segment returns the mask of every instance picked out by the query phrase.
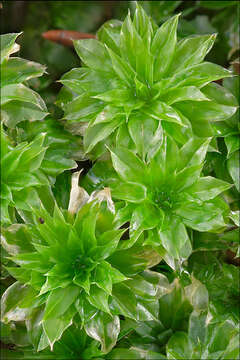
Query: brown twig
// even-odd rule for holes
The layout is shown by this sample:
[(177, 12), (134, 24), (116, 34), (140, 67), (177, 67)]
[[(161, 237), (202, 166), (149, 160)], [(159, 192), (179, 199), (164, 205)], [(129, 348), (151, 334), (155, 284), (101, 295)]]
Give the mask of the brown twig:
[(95, 38), (97, 37), (93, 34), (83, 33), (77, 31), (61, 30), (49, 30), (51, 31), (44, 32), (42, 35), (44, 38), (50, 41), (62, 44), (62, 45), (70, 47), (73, 47), (73, 40), (84, 39)]

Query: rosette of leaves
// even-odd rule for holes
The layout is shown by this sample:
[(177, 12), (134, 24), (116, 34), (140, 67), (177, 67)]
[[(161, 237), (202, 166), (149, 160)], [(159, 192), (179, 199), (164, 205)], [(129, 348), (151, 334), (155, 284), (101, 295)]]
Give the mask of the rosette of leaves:
[(239, 359), (239, 328), (230, 320), (226, 320), (214, 322), (215, 321), (210, 322), (206, 313), (201, 314), (193, 313), (190, 318), (188, 332), (179, 332), (174, 334), (170, 339), (167, 345), (167, 359), (231, 359), (235, 360)]
[(5, 34), (0, 36), (1, 46), (1, 54), (0, 58), (1, 62), (1, 83), (0, 87), (1, 93), (1, 118), (5, 125), (11, 128), (15, 128), (16, 124), (24, 120), (34, 121), (43, 119), (48, 113), (45, 103), (40, 96), (26, 85), (27, 80), (41, 76), (45, 71), (45, 66), (40, 65), (40, 64), (16, 57), (10, 57), (10, 55), (18, 51), (20, 47), (15, 41), (20, 34), (13, 33), (11, 34)]
[[(130, 358), (131, 353), (144, 353), (143, 359), (148, 355), (151, 360), (151, 352), (158, 353), (160, 359), (161, 359), (160, 355), (165, 354), (166, 352), (166, 345), (171, 336), (177, 331), (187, 331), (189, 318), (193, 308), (189, 298), (189, 293), (193, 293), (195, 291), (200, 292), (199, 290), (202, 285), (198, 282), (195, 281), (194, 287), (191, 285), (192, 290), (187, 292), (186, 288), (180, 285), (179, 281), (175, 279), (169, 288), (169, 292), (159, 299), (159, 315), (157, 320), (141, 322), (135, 322), (132, 320), (123, 320), (121, 326), (122, 332), (124, 335), (117, 344), (117, 348), (113, 350), (109, 357), (112, 358)], [(162, 355), (162, 359), (166, 357)]]
[[(8, 335), (1, 339), (6, 344), (6, 348), (1, 348), (1, 356), (5, 359), (37, 359), (41, 360), (46, 359), (46, 360), (55, 359), (84, 359), (101, 358), (102, 353), (99, 349), (99, 342), (87, 336), (87, 334), (75, 324), (69, 327), (64, 333), (60, 341), (56, 342), (52, 351), (48, 349), (37, 351), (34, 346), (38, 337), (41, 336), (42, 329), (37, 315), (37, 312), (31, 319), (27, 321), (27, 325), (21, 328), (9, 329)], [(10, 343), (13, 347), (9, 346)]]
[[(117, 346), (108, 356), (111, 359), (183, 359), (238, 359), (239, 353), (238, 339), (239, 335), (239, 330), (236, 324), (229, 319), (223, 319), (211, 314), (208, 297), (208, 292), (205, 286), (193, 278), (192, 284), (184, 288), (180, 287), (175, 281), (172, 285), (172, 292), (163, 296), (160, 300), (159, 322), (147, 322), (140, 324), (135, 328), (135, 332), (122, 339)], [(167, 331), (162, 331), (165, 325)]]
[[(219, 194), (233, 186), (219, 179), (209, 176), (203, 177), (201, 173), (210, 139), (192, 138), (183, 146), (179, 149), (175, 142), (168, 136), (162, 139), (160, 150), (156, 152), (152, 143), (151, 148), (147, 154), (148, 161), (144, 161), (132, 151), (122, 147), (117, 148), (111, 152), (112, 162), (115, 172), (108, 170), (104, 162), (97, 162), (90, 172), (88, 180), (97, 187), (108, 184), (111, 188), (113, 199), (122, 201), (118, 208), (117, 223), (121, 226), (129, 221), (130, 240), (125, 241), (121, 246), (128, 247), (135, 243), (140, 235), (145, 232), (146, 238), (145, 243), (155, 247), (162, 255), (166, 253), (176, 259), (186, 258), (190, 255), (192, 247), (187, 228), (199, 231), (221, 232), (226, 226), (226, 218), (231, 210)], [(98, 167), (105, 168), (106, 174), (99, 177), (94, 175), (99, 174)]]
[(177, 26), (179, 14), (166, 21), (159, 29), (138, 4), (133, 21), (129, 14), (122, 24), (118, 21), (111, 21), (102, 26), (97, 34), (97, 39), (78, 40), (74, 42), (75, 48), (83, 63), (83, 67), (72, 70), (63, 76), (61, 82), (68, 88), (61, 93), (61, 101), (68, 127), (75, 133), (84, 134), (84, 146), (86, 153), (91, 152), (93, 157), (99, 156), (105, 150), (104, 143), (135, 147), (144, 158), (141, 148), (145, 144), (151, 142), (153, 136), (159, 137), (159, 133), (165, 132), (173, 137), (181, 144), (185, 143), (192, 135), (192, 130), (198, 136), (208, 137), (213, 135), (211, 122), (224, 120), (234, 114), (236, 107), (225, 104), (222, 98), (212, 99), (207, 96), (209, 85), (212, 81), (233, 75), (230, 71), (212, 63), (202, 61), (214, 43), (215, 35), (208, 35), (188, 37), (177, 42)]
[(200, 256), (199, 251), (189, 259), (189, 264), (192, 269), (194, 276), (204, 284), (208, 290), (209, 295), (212, 305), (211, 310), (215, 317), (221, 317), (226, 320), (229, 319), (237, 325), (239, 322), (239, 301), (240, 297), (239, 280), (239, 270), (237, 266), (223, 262), (223, 258), (213, 253), (209, 253), (204, 256)]
[(158, 309), (157, 298), (167, 292), (168, 282), (165, 276), (148, 270), (143, 271), (147, 266), (146, 261), (142, 260), (140, 264), (133, 262), (127, 251), (118, 253), (117, 249), (118, 243), (125, 229), (118, 229), (113, 226), (113, 214), (97, 201), (86, 203), (74, 216), (68, 211), (62, 212), (56, 204), (53, 217), (43, 208), (36, 212), (36, 225), (14, 224), (3, 231), (3, 246), (11, 256), (11, 260), (16, 263), (17, 267), (7, 267), (8, 271), (17, 281), (7, 289), (2, 298), (2, 321), (6, 323), (10, 321), (31, 320), (35, 311), (39, 312), (38, 319), (42, 329), (42, 333), (35, 346), (40, 351), (48, 346), (52, 348), (55, 342), (60, 339), (64, 331), (71, 325), (74, 320), (82, 325), (89, 336), (100, 342), (102, 351), (107, 352), (115, 345), (120, 329), (119, 314), (138, 320), (149, 320), (157, 317)]
[(40, 169), (46, 149), (43, 145), (45, 134), (39, 134), (31, 143), (22, 142), (15, 146), (13, 145), (1, 126), (1, 207), (2, 223), (11, 223), (11, 219), (14, 219), (14, 208), (29, 211), (31, 211), (33, 206), (39, 206), (39, 201), (36, 188), (44, 185), (48, 185), (48, 179)]

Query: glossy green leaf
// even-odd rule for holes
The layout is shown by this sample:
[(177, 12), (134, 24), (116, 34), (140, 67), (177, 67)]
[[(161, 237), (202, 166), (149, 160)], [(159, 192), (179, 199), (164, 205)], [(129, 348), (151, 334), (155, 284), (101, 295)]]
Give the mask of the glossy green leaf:
[(70, 309), (60, 318), (52, 318), (43, 320), (42, 325), (45, 333), (48, 339), (51, 350), (53, 350), (53, 346), (55, 342), (61, 338), (63, 333), (72, 323), (72, 316), (76, 310), (72, 310)]
[[(161, 242), (163, 246), (168, 252), (171, 255), (175, 258), (185, 258), (189, 256), (191, 252), (191, 244), (185, 227), (177, 218), (173, 217), (171, 220), (171, 228), (163, 231), (159, 230), (159, 237)], [(187, 252), (186, 249), (186, 243), (188, 246)]]
[(100, 123), (92, 126), (88, 128), (85, 134), (84, 141), (84, 146), (86, 150), (86, 152), (90, 152), (94, 147), (98, 143), (103, 140), (113, 132), (116, 128), (120, 126), (123, 120), (122, 117), (117, 117), (116, 116), (115, 121), (104, 123)]
[(8, 60), (8, 59), (11, 54), (16, 52), (19, 51), (19, 45), (15, 43), (15, 42), (17, 38), (21, 33), (10, 33), (12, 34), (7, 34), (1, 35), (0, 39), (1, 43), (1, 64), (2, 64), (4, 60)]
[(47, 300), (46, 305), (44, 317), (43, 319), (45, 320), (57, 318), (65, 313), (76, 299), (79, 294), (79, 288), (75, 286), (70, 286), (66, 288), (65, 289), (61, 288), (55, 290), (50, 293)]
[(34, 62), (19, 58), (15, 57), (10, 57), (12, 58), (9, 58), (8, 62), (3, 64), (1, 68), (1, 78), (2, 86), (9, 84), (18, 83), (40, 76), (45, 72), (45, 68), (44, 66)]
[(201, 204), (201, 209), (198, 204), (190, 203), (184, 205), (175, 212), (182, 217), (184, 224), (198, 231), (212, 231), (217, 232), (221, 230), (225, 227), (225, 223), (220, 209), (214, 203), (209, 201)]
[(227, 183), (227, 182), (211, 177), (202, 177), (194, 184), (189, 188), (188, 187), (188, 192), (195, 196), (201, 200), (204, 201), (212, 199), (224, 191), (225, 191), (231, 187), (232, 185)]
[(197, 64), (201, 63), (207, 54), (211, 49), (214, 43), (216, 37), (215, 33), (211, 35), (193, 36), (183, 39), (177, 44), (176, 49), (173, 60), (171, 66), (169, 70), (169, 74), (173, 74), (191, 66)]
[(112, 317), (109, 315), (100, 311), (90, 320), (86, 323), (85, 328), (88, 335), (97, 340), (101, 342), (101, 350), (105, 353), (112, 349), (116, 343), (120, 329), (120, 323), (118, 315)]
[(6, 290), (2, 297), (1, 302), (1, 317), (2, 321), (7, 323), (11, 321), (23, 321), (28, 318), (31, 308), (21, 308), (21, 302), (26, 299), (30, 298), (30, 301), (33, 301), (36, 295), (35, 291), (28, 286), (24, 285), (19, 282), (15, 282)]
[(109, 294), (107, 293), (99, 287), (95, 285), (92, 285), (90, 289), (90, 294), (91, 295), (87, 296), (87, 299), (91, 305), (92, 305), (98, 309), (106, 313), (110, 313), (109, 305), (108, 302)]
[(152, 42), (151, 51), (156, 56), (154, 67), (154, 77), (156, 81), (160, 80), (164, 73), (167, 71), (170, 64), (173, 59), (173, 56), (177, 40), (176, 33), (179, 15), (176, 15), (167, 21), (160, 27), (156, 33)]
[(101, 26), (97, 33), (97, 36), (99, 40), (103, 43), (104, 43), (112, 50), (116, 53), (119, 53), (120, 36), (120, 32), (122, 24), (123, 23), (118, 20), (114, 20), (114, 19), (106, 22)]
[(240, 146), (240, 139), (238, 135), (230, 135), (225, 138), (225, 143), (227, 147), (228, 152), (228, 156), (231, 156), (235, 151), (239, 150)]
[(162, 135), (162, 130), (161, 123), (159, 123), (154, 119), (148, 116), (136, 113), (137, 114), (131, 114), (128, 124), (128, 129), (131, 136), (136, 146), (138, 153), (142, 155), (143, 159), (147, 158), (148, 160), (152, 158), (156, 153), (161, 145)]
[(128, 201), (128, 202), (139, 203), (145, 200), (146, 198), (146, 188), (142, 185), (135, 183), (125, 182), (127, 183), (118, 183), (116, 186), (112, 187), (111, 191), (113, 198), (115, 198)]
[(133, 152), (128, 150), (121, 147), (120, 149), (120, 147), (114, 151), (115, 152), (111, 151), (111, 155), (113, 163), (113, 165), (115, 169), (122, 178), (126, 181), (130, 181), (138, 183), (144, 178), (145, 165)]
[(194, 166), (202, 164), (202, 163), (205, 158), (208, 148), (210, 141), (210, 139), (206, 139), (194, 137), (187, 142), (187, 143), (182, 146), (179, 152), (179, 156), (181, 160), (182, 161), (178, 164), (181, 165), (179, 168), (183, 168), (187, 166)]
[(171, 105), (177, 102), (186, 101), (184, 100), (199, 101), (207, 101), (209, 100), (197, 87), (193, 86), (186, 86), (178, 88), (169, 90), (166, 94), (164, 94), (160, 97), (161, 101), (167, 102), (166, 103), (166, 104)]
[(231, 176), (238, 191), (240, 191), (239, 176), (239, 152), (237, 151), (235, 152), (234, 152), (232, 156), (228, 159), (227, 164), (228, 169)]
[[(85, 39), (83, 40), (75, 40), (74, 42), (74, 46), (77, 53), (83, 62), (83, 63), (87, 65), (91, 68), (95, 69), (99, 71), (111, 72), (113, 71), (111, 61), (106, 49), (100, 42), (94, 39)], [(96, 54), (98, 54), (97, 58)]]

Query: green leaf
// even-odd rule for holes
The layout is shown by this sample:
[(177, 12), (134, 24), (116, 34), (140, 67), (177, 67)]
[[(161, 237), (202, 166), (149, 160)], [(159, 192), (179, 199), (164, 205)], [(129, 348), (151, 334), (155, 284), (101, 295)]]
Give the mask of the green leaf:
[(117, 341), (118, 335), (120, 331), (120, 321), (118, 316), (112, 316), (100, 311), (94, 315), (90, 321), (85, 324), (85, 330), (89, 336), (101, 343), (101, 350), (105, 353), (109, 352), (115, 345)]
[(149, 178), (146, 179), (149, 184), (151, 184), (151, 187), (158, 187), (165, 183), (168, 179), (169, 184), (174, 181), (177, 165), (179, 161), (179, 157), (178, 155), (179, 151), (177, 146), (174, 140), (169, 136), (164, 136), (159, 150), (156, 154), (151, 160), (149, 165), (148, 172)]
[(98, 213), (98, 205), (93, 203), (88, 203), (78, 211), (77, 215), (75, 219), (74, 226), (80, 238), (83, 245), (83, 250), (87, 253), (93, 248), (97, 245), (96, 235), (95, 234), (95, 230)]
[(144, 114), (157, 120), (161, 120), (166, 121), (171, 123), (175, 123), (182, 126), (185, 126), (178, 112), (172, 107), (168, 105), (163, 102), (158, 101), (154, 101), (150, 106), (145, 106), (143, 109)]
[(187, 143), (182, 146), (179, 152), (179, 157), (181, 160), (181, 162), (179, 162), (179, 170), (184, 168), (188, 166), (192, 166), (201, 165), (203, 162), (205, 158), (208, 148), (211, 139), (205, 139), (201, 138), (193, 137)]
[(9, 58), (7, 63), (2, 64), (1, 69), (1, 86), (8, 85), (6, 84), (20, 83), (28, 80), (32, 78), (38, 77), (43, 75), (45, 71), (45, 66), (39, 64), (34, 62), (19, 58), (15, 57), (10, 57), (12, 58)]
[(227, 167), (230, 174), (238, 191), (240, 191), (239, 173), (239, 152), (237, 151), (232, 154), (232, 155), (227, 161)]
[(126, 276), (131, 277), (141, 272), (147, 268), (148, 264), (148, 260), (146, 256), (147, 251), (143, 248), (136, 245), (126, 249), (124, 249), (124, 243), (128, 240), (124, 240), (123, 242), (122, 240), (123, 245), (123, 249), (116, 252), (108, 259), (109, 263), (116, 269)]
[(82, 272), (84, 273), (82, 273), (75, 275), (73, 279), (73, 283), (77, 285), (81, 288), (83, 288), (86, 293), (89, 294), (90, 288), (90, 274), (86, 273)]
[(193, 228), (194, 230), (201, 231), (210, 231), (217, 232), (221, 230), (225, 227), (225, 223), (223, 218), (221, 209), (215, 204), (213, 200), (201, 204), (201, 207), (199, 207), (199, 204), (191, 202), (183, 204), (175, 212), (182, 217), (182, 221), (189, 227)]
[(136, 203), (140, 203), (146, 199), (146, 194), (147, 190), (145, 186), (139, 184), (128, 182), (124, 182), (126, 183), (118, 183), (114, 186), (111, 187), (111, 189), (112, 197), (130, 202)]
[(114, 120), (113, 121), (94, 124), (88, 127), (85, 133), (84, 140), (84, 146), (86, 153), (90, 152), (99, 142), (103, 140), (111, 134), (115, 129), (119, 127), (124, 120), (124, 118), (120, 115), (121, 116), (116, 116)]
[(167, 70), (171, 62), (172, 62), (176, 44), (177, 40), (177, 36), (176, 34), (179, 14), (166, 21), (162, 26), (161, 26), (155, 34), (152, 42), (151, 49), (152, 52), (155, 56), (154, 73), (154, 77), (155, 81), (159, 81)]
[(98, 312), (99, 311), (96, 307), (91, 305), (87, 300), (85, 295), (84, 294), (80, 294), (82, 295), (76, 300), (75, 305), (76, 308), (78, 312), (83, 323), (84, 324), (93, 318)]
[(177, 102), (186, 101), (184, 100), (199, 101), (208, 101), (209, 99), (195, 86), (185, 86), (183, 87), (170, 89), (167, 93), (160, 96), (160, 100), (164, 102), (169, 105), (171, 105)]
[(240, 146), (240, 140), (238, 135), (232, 135), (225, 137), (225, 143), (227, 147), (228, 153), (228, 157), (234, 153), (235, 151), (239, 150)]
[(177, 44), (174, 56), (172, 63), (168, 72), (169, 74), (173, 74), (191, 66), (201, 63), (207, 54), (211, 49), (213, 45), (216, 38), (216, 33), (211, 35), (203, 35), (191, 36), (183, 39)]
[(95, 285), (91, 285), (90, 291), (90, 295), (86, 297), (90, 304), (100, 310), (106, 313), (109, 313), (110, 315), (110, 311), (108, 302), (109, 294), (108, 294), (103, 290), (97, 286)]
[(121, 177), (126, 181), (134, 182), (138, 183), (142, 183), (145, 175), (145, 164), (131, 151), (122, 147), (118, 147), (114, 152), (110, 150), (113, 164), (113, 166), (120, 177)]
[(124, 89), (113, 89), (98, 95), (94, 96), (94, 98), (101, 100), (107, 103), (112, 103), (119, 107), (126, 106), (127, 103), (135, 105), (134, 104), (135, 100), (133, 94), (131, 90), (122, 88)]
[(232, 73), (228, 70), (225, 69), (218, 65), (208, 62), (204, 62), (200, 64), (194, 65), (175, 74), (170, 78), (162, 80), (159, 87), (163, 86), (164, 90), (166, 82), (166, 89), (174, 87), (192, 86), (201, 87), (205, 86), (212, 81), (215, 81), (227, 77), (231, 77)]
[(189, 338), (191, 341), (193, 345), (197, 347), (199, 343), (203, 344), (205, 340), (206, 334), (206, 321), (207, 313), (203, 311), (204, 312), (200, 312), (195, 310), (190, 316), (189, 321)]
[(2, 106), (1, 111), (2, 120), (7, 127), (11, 128), (15, 128), (17, 123), (27, 120), (27, 121), (31, 120), (32, 121), (41, 120), (47, 116), (48, 114), (47, 110), (43, 111), (39, 106), (32, 103), (19, 101), (15, 100), (11, 100), (11, 101)]
[(144, 41), (147, 41), (148, 47), (150, 44), (151, 38), (153, 30), (152, 27), (152, 23), (150, 18), (146, 13), (142, 7), (137, 3), (136, 4), (136, 8), (134, 16), (133, 24), (135, 27), (139, 35), (142, 37)]
[(65, 313), (73, 303), (76, 299), (79, 294), (80, 290), (77, 286), (69, 286), (66, 288), (59, 288), (52, 291), (49, 295), (46, 304), (46, 306), (43, 320), (53, 319), (57, 318)]
[[(223, 105), (237, 108), (238, 106), (238, 101), (236, 97), (226, 88), (216, 83), (211, 83), (202, 88), (202, 91), (208, 99), (210, 99), (218, 103)], [(231, 80), (235, 78), (233, 78), (228, 79)]]
[(1, 300), (1, 318), (3, 322), (7, 323), (11, 321), (23, 321), (27, 319), (30, 313), (31, 308), (20, 308), (22, 302), (28, 298), (30, 298), (30, 301), (33, 301), (36, 295), (35, 291), (30, 287), (24, 284), (24, 285), (19, 282), (15, 282), (10, 286), (7, 289), (4, 293)]
[(149, 203), (145, 202), (137, 207), (133, 212), (130, 224), (130, 235), (133, 235), (136, 231), (140, 229), (142, 230), (146, 230), (154, 228), (156, 225), (160, 225), (163, 221), (164, 215), (161, 209), (157, 209), (156, 207)]
[(107, 47), (107, 49), (111, 58), (113, 68), (117, 76), (130, 87), (131, 87), (131, 85), (135, 76), (136, 76), (135, 72), (130, 65), (126, 62), (119, 56), (117, 54)]
[(155, 155), (161, 145), (162, 135), (162, 130), (161, 123), (150, 117), (140, 113), (131, 113), (128, 123), (128, 129), (132, 139), (136, 146), (137, 152), (141, 155), (144, 160), (147, 156), (148, 161)]
[(194, 119), (194, 122), (198, 123), (203, 123), (207, 119), (211, 119), (211, 122), (219, 121), (223, 121), (231, 117), (236, 111), (236, 107), (232, 107), (219, 104), (212, 101), (202, 101), (199, 107), (196, 102), (188, 101), (184, 101), (176, 105), (177, 109), (181, 111), (189, 120)]
[(108, 263), (104, 261), (97, 265), (97, 266), (95, 270), (95, 274), (94, 279), (97, 286), (104, 290), (104, 291), (110, 295), (111, 295), (112, 291), (112, 282), (111, 271), (111, 267)]
[[(170, 228), (162, 231), (160, 229), (159, 233), (159, 237), (161, 242), (163, 246), (167, 251), (170, 255), (177, 259), (186, 258), (191, 254), (191, 243), (189, 238), (185, 227), (183, 223), (181, 223), (177, 217), (173, 216), (172, 218), (171, 216)], [(187, 244), (187, 249), (186, 247)]]
[(15, 42), (17, 38), (21, 33), (11, 33), (9, 34), (5, 34), (1, 35), (0, 39), (1, 43), (1, 52), (0, 56), (1, 60), (1, 64), (2, 64), (4, 60), (8, 60), (8, 59), (11, 54), (16, 52), (19, 51), (19, 45), (15, 43)]
[(115, 250), (116, 249), (120, 239), (125, 230), (120, 230), (116, 229), (118, 230), (110, 230), (105, 232), (99, 236), (97, 238), (97, 246), (90, 251), (90, 255), (95, 259), (97, 260), (104, 259), (108, 258)]
[(214, 198), (221, 193), (232, 187), (232, 185), (224, 181), (209, 176), (207, 177), (203, 177), (201, 178), (194, 184), (189, 188), (187, 190), (188, 193), (192, 194), (192, 196), (196, 197), (201, 200), (204, 201), (209, 200)]
[(28, 102), (33, 104), (37, 106), (41, 110), (45, 111), (46, 109), (45, 105), (43, 101), (39, 95), (35, 92), (24, 85), (20, 83), (18, 84), (11, 84), (3, 86), (1, 89), (2, 94), (1, 99), (1, 105), (3, 105), (7, 103), (12, 100), (19, 101)]
[(65, 114), (64, 118), (70, 121), (70, 122), (79, 121), (83, 122), (87, 119), (91, 119), (95, 117), (97, 113), (101, 111), (102, 107), (99, 102), (95, 99), (91, 98), (89, 95), (85, 93), (81, 95), (76, 97), (73, 101), (67, 103), (64, 107)]
[(137, 310), (136, 308), (137, 304), (136, 299), (132, 291), (123, 283), (124, 284), (121, 283), (114, 285), (112, 298), (111, 307), (113, 307), (116, 314), (121, 314), (127, 317), (138, 320), (137, 319)]
[(236, 210), (238, 211), (231, 211), (231, 214), (229, 215), (230, 219), (234, 222), (235, 225), (239, 226), (240, 222), (240, 210)]
[(34, 250), (34, 249), (31, 243), (31, 234), (29, 234), (27, 227), (25, 224), (13, 224), (7, 228), (2, 228), (2, 233), (1, 244), (6, 251), (11, 255), (16, 255), (20, 253), (24, 253), (29, 252)]
[(112, 73), (113, 72), (112, 65), (110, 58), (106, 49), (102, 43), (97, 40), (93, 39), (85, 39), (83, 40), (77, 40), (73, 41), (76, 52), (83, 62), (85, 64), (91, 68), (103, 72), (108, 72)]
[(181, 190), (187, 189), (197, 181), (198, 181), (201, 173), (203, 164), (201, 164), (199, 165), (191, 166), (187, 167), (180, 171), (176, 174), (175, 185), (175, 190), (178, 191), (183, 191)]
[(167, 358), (163, 355), (158, 352), (156, 352), (148, 350), (144, 350), (141, 348), (128, 349), (126, 348), (116, 348), (110, 353), (111, 359), (116, 359), (121, 360), (125, 359), (126, 360), (137, 360), (141, 359), (158, 360), (166, 360)]
[(118, 335), (120, 331), (120, 323), (118, 315), (112, 317), (109, 315), (100, 311), (94, 315), (91, 320), (86, 323), (85, 327), (86, 333), (94, 339), (101, 343), (101, 350), (105, 353), (109, 352), (115, 345), (117, 341)]
[(52, 352), (53, 350), (53, 346), (55, 342), (59, 340), (62, 336), (63, 332), (72, 324), (73, 318), (76, 312), (76, 310), (72, 307), (63, 315), (59, 318), (55, 318), (45, 319), (42, 321), (42, 325), (45, 333), (48, 339), (50, 346)]
[[(84, 91), (90, 95), (95, 95), (99, 93), (105, 92), (113, 87), (116, 87), (116, 80), (111, 73), (104, 73), (104, 81), (102, 81), (102, 73), (96, 70), (88, 68), (82, 67), (73, 69), (62, 76), (61, 80), (59, 80), (62, 84), (66, 85), (70, 90), (79, 95), (84, 95)], [(64, 99), (64, 104), (68, 102), (73, 101), (73, 97), (68, 93), (69, 99)], [(60, 95), (61, 102), (63, 100)], [(59, 93), (63, 96), (64, 94)], [(67, 98), (67, 93), (65, 95)]]
[(120, 34), (122, 23), (121, 21), (113, 19), (108, 21), (103, 24), (97, 32), (97, 36), (100, 41), (106, 45), (112, 50), (116, 53), (119, 54), (120, 42)]
[(192, 358), (192, 354), (191, 347), (189, 349), (188, 340), (188, 334), (183, 332), (176, 332), (170, 339), (167, 345), (166, 354), (167, 352), (167, 358), (170, 359), (175, 359), (184, 360), (188, 358), (190, 359)]
[(129, 62), (132, 68), (136, 70), (140, 77), (148, 79), (151, 84), (152, 82), (152, 64), (153, 66), (152, 60), (153, 60), (141, 37), (138, 33), (135, 27), (132, 22), (129, 13), (123, 23), (122, 28), (120, 34), (120, 49), (122, 57)]

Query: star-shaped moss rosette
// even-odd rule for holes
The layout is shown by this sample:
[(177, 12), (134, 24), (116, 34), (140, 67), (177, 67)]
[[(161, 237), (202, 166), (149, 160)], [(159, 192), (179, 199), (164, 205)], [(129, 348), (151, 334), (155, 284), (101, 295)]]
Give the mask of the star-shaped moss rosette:
[(111, 188), (113, 199), (122, 200), (125, 206), (118, 210), (117, 221), (120, 226), (130, 221), (130, 240), (123, 242), (122, 247), (128, 247), (135, 243), (140, 235), (146, 230), (148, 236), (146, 243), (151, 244), (161, 251), (165, 251), (175, 259), (186, 258), (191, 254), (191, 242), (186, 227), (199, 231), (219, 232), (226, 227), (226, 218), (229, 214), (230, 210), (227, 204), (218, 195), (233, 186), (226, 182), (210, 176), (202, 177), (201, 173), (209, 143), (211, 139), (193, 138), (179, 149), (175, 142), (168, 135), (162, 139), (161, 148), (148, 162), (144, 162), (132, 151), (122, 147), (111, 151), (112, 162), (117, 175), (110, 174), (106, 181)]
[(11, 142), (1, 126), (1, 219), (2, 223), (10, 223), (13, 214), (14, 208), (29, 211), (31, 211), (33, 206), (38, 206), (39, 203), (38, 196), (35, 189), (43, 185), (48, 185), (48, 180), (40, 168), (47, 148), (43, 146), (45, 135), (44, 133), (39, 135), (30, 143), (22, 142), (15, 146)]
[[(65, 331), (60, 341), (58, 341), (54, 344), (53, 351), (48, 348), (42, 350), (38, 345), (43, 331), (41, 323), (41, 311), (36, 311), (31, 318), (20, 326), (17, 322), (11, 328), (10, 324), (3, 324), (3, 333), (6, 335), (1, 337), (2, 343), (7, 344), (6, 348), (1, 348), (1, 355), (5, 360), (12, 359), (33, 359), (40, 360), (47, 359), (45, 360), (58, 359), (65, 360), (101, 358), (102, 353), (99, 348), (101, 344), (87, 335), (85, 331), (76, 324), (74, 324)], [(13, 346), (9, 346), (10, 343)]]
[[(17, 281), (7, 289), (2, 298), (2, 321), (7, 322), (31, 319), (37, 308), (42, 309), (41, 322), (43, 330), (39, 345), (42, 349), (48, 345), (52, 348), (55, 341), (59, 340), (64, 332), (72, 323), (76, 316), (88, 335), (101, 342), (101, 348), (103, 352), (107, 352), (115, 345), (120, 329), (119, 314), (138, 320), (155, 319), (158, 313), (158, 304), (156, 300), (163, 294), (168, 291), (168, 282), (165, 276), (148, 270), (143, 271), (147, 266), (142, 259), (139, 274), (137, 270), (140, 264), (135, 264), (128, 252), (120, 252), (121, 260), (118, 254), (118, 243), (125, 229), (118, 229), (112, 225), (114, 216), (106, 207), (96, 199), (86, 204), (75, 214), (61, 210), (56, 206), (52, 217), (44, 208), (36, 212), (36, 225), (13, 224), (3, 232), (3, 246), (11, 256), (10, 259), (19, 266), (6, 269)], [(133, 276), (128, 275), (132, 272)]]
[(28, 87), (26, 83), (27, 80), (41, 76), (45, 71), (45, 67), (37, 63), (16, 57), (10, 57), (10, 55), (20, 50), (20, 46), (15, 42), (20, 33), (12, 33), (10, 34), (5, 34), (0, 36), (1, 48), (1, 54), (0, 58), (1, 62), (0, 68), (1, 76), (1, 83), (0, 87), (1, 93), (1, 118), (5, 125), (11, 128), (15, 128), (16, 124), (25, 120), (34, 121), (43, 119), (48, 113), (46, 106), (40, 95)]
[(239, 285), (239, 270), (237, 266), (223, 262), (218, 253), (210, 251), (205, 253), (205, 257), (201, 256), (199, 251), (197, 251), (189, 258), (189, 268), (191, 268), (195, 277), (205, 285), (208, 290), (212, 305), (212, 311), (214, 315), (233, 321), (237, 326), (240, 320), (239, 307), (240, 290)]
[(170, 293), (163, 296), (159, 302), (160, 307), (159, 320), (154, 322), (134, 323), (127, 320), (124, 327), (127, 335), (121, 339), (117, 345), (108, 355), (108, 359), (157, 359), (161, 360), (174, 359), (232, 359), (237, 360), (239, 357), (239, 329), (238, 325), (230, 320), (212, 313), (212, 308), (208, 296), (208, 292), (205, 286), (193, 278), (192, 284), (185, 287), (179, 286), (179, 283), (175, 281), (171, 284), (172, 288)]
[(61, 92), (61, 100), (67, 125), (73, 132), (84, 135), (84, 146), (86, 153), (91, 152), (93, 157), (97, 157), (105, 151), (104, 143), (135, 147), (144, 158), (143, 139), (160, 135), (163, 131), (175, 138), (180, 144), (184, 144), (192, 135), (192, 130), (197, 136), (204, 137), (212, 136), (211, 122), (224, 120), (233, 115), (237, 107), (226, 105), (221, 97), (213, 100), (207, 96), (209, 83), (222, 78), (232, 76), (231, 72), (215, 64), (202, 61), (214, 43), (215, 35), (208, 35), (188, 37), (178, 42), (176, 33), (179, 14), (166, 21), (159, 29), (138, 4), (133, 21), (129, 14), (122, 24), (118, 21), (107, 22), (99, 31), (96, 39), (79, 40), (74, 42), (75, 48), (83, 63), (83, 67), (72, 70), (63, 76), (61, 81), (70, 91)]

